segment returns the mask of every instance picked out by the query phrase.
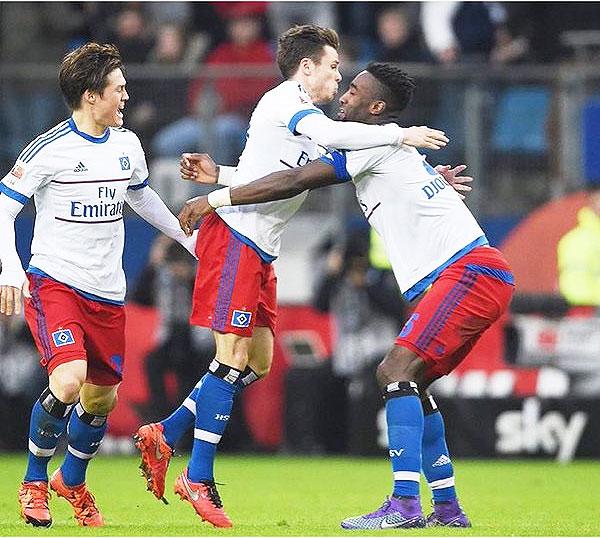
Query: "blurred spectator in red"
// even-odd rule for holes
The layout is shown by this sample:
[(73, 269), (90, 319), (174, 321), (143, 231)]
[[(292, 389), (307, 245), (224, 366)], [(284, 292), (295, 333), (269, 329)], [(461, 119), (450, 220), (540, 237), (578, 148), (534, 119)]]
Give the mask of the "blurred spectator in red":
[(109, 36), (109, 40), (117, 46), (123, 58), (124, 62), (129, 64), (142, 63), (146, 60), (149, 51), (153, 45), (153, 40), (151, 32), (147, 29), (147, 23), (141, 10), (129, 7), (118, 13), (114, 24), (114, 28)]
[(391, 62), (432, 62), (433, 58), (424, 45), (418, 22), (411, 17), (407, 12), (397, 5), (393, 5), (379, 12), (377, 16), (377, 41), (374, 52), (371, 58), (363, 58), (364, 61), (373, 60)]
[[(156, 156), (178, 156), (185, 151), (206, 151), (212, 154), (216, 161), (225, 164), (236, 164), (244, 145), (246, 128), (251, 111), (264, 92), (274, 85), (274, 78), (265, 76), (233, 76), (225, 75), (212, 82), (209, 77), (201, 76), (191, 83), (188, 97), (189, 115), (161, 130), (152, 142)], [(262, 65), (273, 66), (273, 56), (268, 43), (261, 36), (261, 20), (248, 12), (248, 7), (240, 6), (239, 10), (230, 12), (230, 18), (227, 22), (228, 40), (217, 46), (207, 57), (206, 65), (211, 67), (232, 66), (226, 73), (244, 68), (243, 66)]]

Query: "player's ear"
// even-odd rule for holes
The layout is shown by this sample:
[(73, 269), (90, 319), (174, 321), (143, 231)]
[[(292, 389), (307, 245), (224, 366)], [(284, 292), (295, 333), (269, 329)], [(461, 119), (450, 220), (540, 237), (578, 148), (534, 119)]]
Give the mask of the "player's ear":
[(98, 97), (97, 92), (91, 91), (88, 88), (83, 94), (81, 99), (82, 105), (84, 102), (92, 105), (95, 104), (97, 97)]
[(314, 63), (312, 59), (308, 58), (302, 58), (300, 62), (299, 67), (300, 71), (305, 75), (310, 75), (312, 71), (314, 68)]
[(369, 111), (371, 115), (381, 115), (384, 111), (386, 107), (386, 105), (385, 101), (379, 100), (372, 102), (369, 108)]

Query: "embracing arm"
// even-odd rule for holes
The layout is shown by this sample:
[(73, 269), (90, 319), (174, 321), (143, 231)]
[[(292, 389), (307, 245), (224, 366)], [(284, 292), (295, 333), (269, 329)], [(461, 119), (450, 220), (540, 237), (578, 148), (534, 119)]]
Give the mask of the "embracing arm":
[(186, 235), (191, 234), (197, 221), (218, 207), (233, 205), (242, 205), (266, 202), (290, 198), (307, 190), (340, 183), (336, 176), (334, 167), (319, 160), (316, 160), (304, 166), (273, 173), (249, 183), (231, 188), (229, 187), (211, 192), (208, 196), (200, 196), (187, 201), (179, 216), (179, 222)]

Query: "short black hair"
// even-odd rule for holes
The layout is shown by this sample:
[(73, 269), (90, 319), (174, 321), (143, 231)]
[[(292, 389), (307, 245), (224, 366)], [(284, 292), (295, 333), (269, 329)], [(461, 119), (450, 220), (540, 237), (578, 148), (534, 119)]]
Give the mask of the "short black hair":
[(400, 112), (406, 108), (411, 102), (416, 85), (413, 79), (405, 72), (396, 65), (391, 63), (371, 62), (366, 69), (380, 84), (381, 96), (381, 100), (385, 101), (388, 108), (388, 112)]

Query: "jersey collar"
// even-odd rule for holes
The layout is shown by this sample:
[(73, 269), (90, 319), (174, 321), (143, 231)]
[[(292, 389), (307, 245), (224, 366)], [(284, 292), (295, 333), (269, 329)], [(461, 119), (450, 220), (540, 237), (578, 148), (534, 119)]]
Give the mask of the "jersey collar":
[(69, 127), (70, 125), (71, 130), (83, 138), (93, 143), (103, 143), (107, 141), (110, 135), (110, 130), (111, 129), (107, 128), (101, 137), (95, 137), (79, 130), (78, 129), (72, 117), (68, 121)]

